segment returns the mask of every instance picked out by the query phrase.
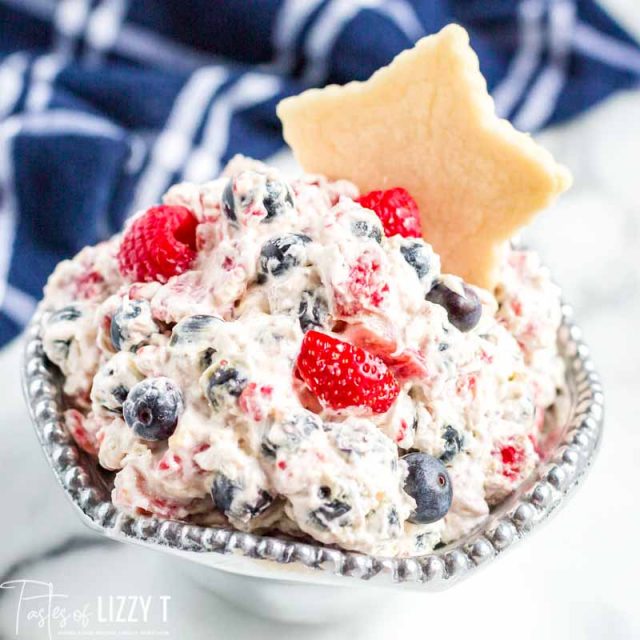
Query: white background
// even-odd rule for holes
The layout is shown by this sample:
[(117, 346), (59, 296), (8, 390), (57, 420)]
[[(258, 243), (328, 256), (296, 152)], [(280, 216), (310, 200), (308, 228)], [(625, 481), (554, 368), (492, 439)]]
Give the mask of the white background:
[[(640, 94), (619, 95), (571, 125), (545, 134), (541, 140), (575, 172), (575, 187), (554, 210), (542, 214), (524, 238), (539, 249), (574, 306), (604, 381), (607, 400), (606, 432), (601, 452), (594, 470), (565, 510), (538, 534), (475, 577), (442, 594), (390, 593), (388, 608), (362, 612), (359, 619), (329, 627), (289, 627), (256, 619), (235, 611), (195, 585), (164, 555), (124, 545), (102, 546), (23, 567), (18, 577), (51, 581), (58, 592), (69, 594), (73, 606), (117, 595), (171, 595), (168, 623), (152, 625), (173, 640), (288, 638), (371, 640), (403, 637), (491, 638), (495, 640), (538, 638), (640, 638), (639, 586), (640, 524), (638, 492), (640, 484), (640, 241)], [(4, 505), (0, 522), (0, 575), (12, 564), (74, 533), (86, 534), (53, 478), (37, 446), (22, 403), (17, 373), (20, 347), (16, 343), (0, 354), (0, 483)], [(637, 0), (608, 0), (607, 4), (635, 32), (640, 35), (640, 5)], [(0, 601), (0, 638), (14, 637), (15, 600), (4, 596)], [(46, 638), (46, 632), (24, 631), (19, 637)]]

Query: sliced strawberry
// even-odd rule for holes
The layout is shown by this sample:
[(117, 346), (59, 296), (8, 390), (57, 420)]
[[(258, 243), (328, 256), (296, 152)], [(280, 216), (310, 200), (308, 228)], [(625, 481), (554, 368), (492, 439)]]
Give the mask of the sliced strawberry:
[(343, 333), (348, 338), (349, 342), (381, 359), (393, 372), (396, 378), (401, 381), (413, 378), (424, 379), (430, 377), (425, 360), (417, 351), (410, 349), (398, 350), (398, 344), (391, 328), (373, 320), (367, 324), (361, 323), (349, 324)]
[(349, 407), (368, 407), (373, 413), (384, 413), (391, 407), (399, 392), (398, 383), (393, 374), (381, 360), (366, 351), (326, 334), (311, 330), (305, 335), (297, 362), (297, 370), (309, 389), (324, 407), (336, 410)]

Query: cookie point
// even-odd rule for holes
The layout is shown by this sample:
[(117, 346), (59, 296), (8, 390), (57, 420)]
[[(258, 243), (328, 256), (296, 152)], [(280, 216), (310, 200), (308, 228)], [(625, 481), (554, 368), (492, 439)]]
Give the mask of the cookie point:
[(278, 108), (286, 140), (305, 171), (352, 181), (364, 192), (396, 186), (407, 189), (419, 205), (426, 239), (442, 257), (444, 269), (481, 286), (493, 286), (501, 246), (572, 184), (570, 173), (528, 135), (518, 131), (508, 122), (498, 117), (465, 29), (453, 23), (417, 42), (414, 47), (399, 54), (388, 66), (376, 71), (368, 81), (305, 91), (302, 95), (284, 100)]

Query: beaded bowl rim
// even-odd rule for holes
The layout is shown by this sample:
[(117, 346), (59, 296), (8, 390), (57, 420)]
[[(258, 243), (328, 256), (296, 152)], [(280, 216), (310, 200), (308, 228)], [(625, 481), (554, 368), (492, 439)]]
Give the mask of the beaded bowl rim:
[[(114, 507), (101, 475), (97, 461), (80, 450), (64, 425), (59, 375), (44, 355), (41, 332), (42, 322), (50, 312), (40, 309), (27, 329), (22, 371), (22, 387), (34, 427), (44, 453), (58, 481), (86, 524), (108, 537), (179, 554), (190, 560), (226, 571), (259, 577), (291, 581), (351, 585), (367, 583), (383, 586), (400, 583), (413, 589), (440, 590), (475, 572), (480, 567), (495, 559), (546, 521), (562, 507), (582, 481), (593, 462), (601, 439), (604, 414), (604, 398), (599, 378), (580, 330), (572, 321), (572, 308), (565, 304), (562, 308), (562, 323), (558, 332), (558, 346), (566, 366), (570, 408), (562, 426), (555, 426), (561, 435), (544, 462), (538, 465), (535, 472), (469, 534), (439, 550), (424, 555), (405, 558), (386, 557), (345, 551), (318, 543), (294, 541), (271, 535), (246, 533), (227, 527), (200, 526), (153, 516), (130, 516)], [(230, 556), (236, 559), (230, 563), (223, 560)]]

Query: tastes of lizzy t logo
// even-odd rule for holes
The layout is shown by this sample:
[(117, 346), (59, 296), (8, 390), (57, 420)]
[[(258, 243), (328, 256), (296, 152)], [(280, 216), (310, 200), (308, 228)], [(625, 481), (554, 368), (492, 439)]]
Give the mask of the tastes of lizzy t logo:
[(0, 584), (0, 589), (12, 591), (15, 596), (15, 635), (32, 638), (36, 629), (42, 638), (52, 639), (66, 637), (116, 637), (120, 636), (133, 637), (169, 637), (169, 631), (161, 626), (168, 624), (170, 595), (153, 596), (123, 595), (97, 596), (77, 603), (77, 598), (56, 592), (52, 583), (33, 580), (11, 580)]

